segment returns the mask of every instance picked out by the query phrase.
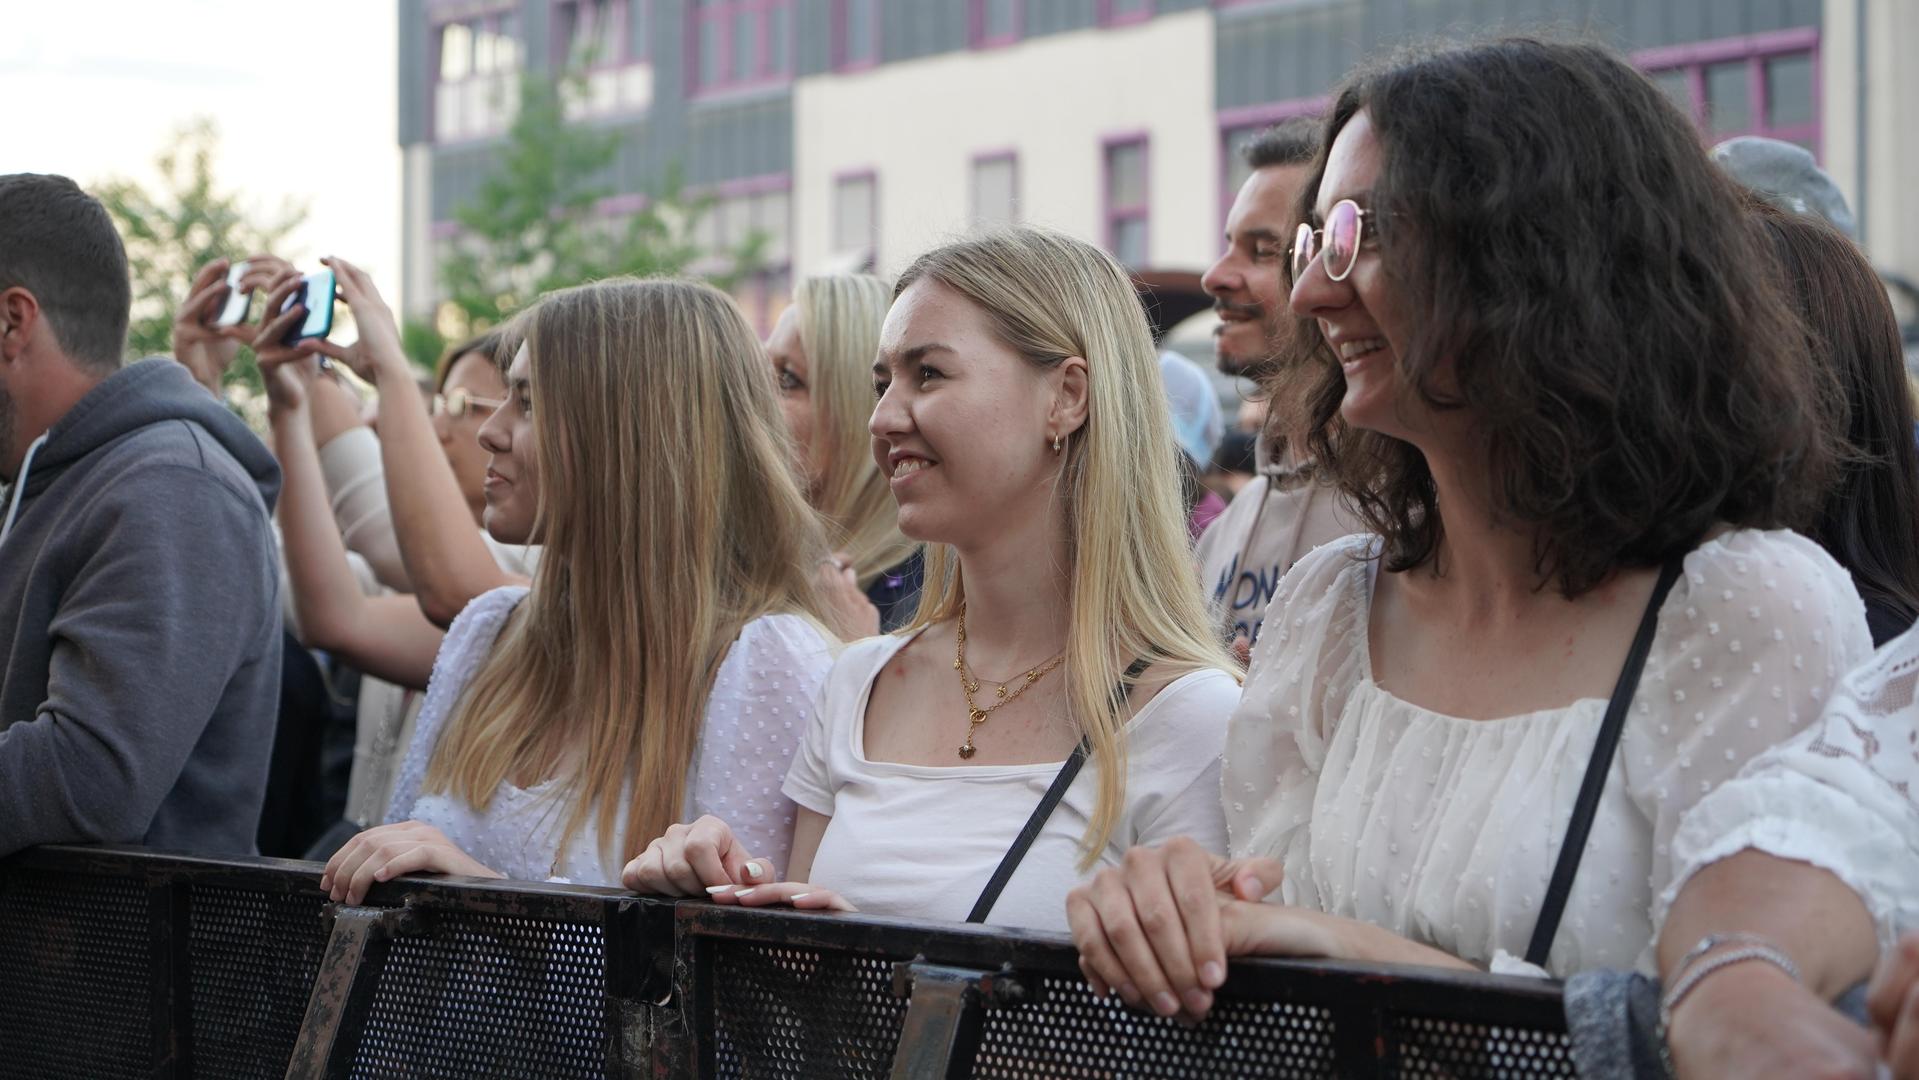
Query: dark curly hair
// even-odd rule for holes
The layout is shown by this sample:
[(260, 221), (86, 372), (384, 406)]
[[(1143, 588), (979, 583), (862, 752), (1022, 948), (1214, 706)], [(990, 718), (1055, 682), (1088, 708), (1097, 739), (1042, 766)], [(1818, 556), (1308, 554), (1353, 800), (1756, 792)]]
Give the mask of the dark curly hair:
[(1786, 212), (1755, 196), (1747, 202), (1752, 219), (1782, 275), (1781, 286), (1806, 323), (1802, 349), (1815, 365), (1834, 371), (1844, 391), (1842, 427), (1849, 452), (1836, 483), (1827, 488), (1820, 511), (1805, 531), (1850, 572), (1863, 600), (1875, 643), (1882, 644), (1911, 625), (1919, 611), (1919, 449), (1914, 442), (1914, 410), (1906, 377), (1902, 342), (1896, 317), (1881, 279), (1854, 243), (1822, 220)]
[[(1611, 50), (1595, 45), (1507, 39), (1400, 55), (1352, 77), (1337, 96), (1300, 202), (1300, 220), (1311, 220), (1331, 146), (1355, 113), (1367, 111), (1383, 155), (1369, 204), (1380, 219), (1378, 256), (1415, 329), (1399, 355), (1400, 376), (1431, 407), (1468, 410), (1487, 440), (1495, 512), (1537, 529), (1534, 556), (1541, 583), (1575, 598), (1626, 566), (1652, 566), (1699, 543), (1714, 526), (1793, 527), (1808, 524), (1834, 470), (1836, 383), (1803, 356), (1801, 328), (1771, 279), (1733, 182), (1712, 166), (1690, 121), (1652, 83)], [(1316, 456), (1370, 527), (1382, 535), (1384, 565), (1397, 572), (1431, 563), (1439, 557), (1444, 527), (1432, 475), (1416, 447), (1376, 433), (1348, 428), (1338, 415), (1345, 385), (1337, 361), (1309, 319), (1294, 336), (1279, 379), (1304, 378), (1307, 386), (1277, 389), (1274, 401), (1297, 401)]]

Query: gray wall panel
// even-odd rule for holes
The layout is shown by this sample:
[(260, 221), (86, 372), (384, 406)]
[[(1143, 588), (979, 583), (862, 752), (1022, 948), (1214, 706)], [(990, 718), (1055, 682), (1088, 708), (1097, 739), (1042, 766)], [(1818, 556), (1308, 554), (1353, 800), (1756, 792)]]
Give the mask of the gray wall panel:
[(692, 105), (686, 116), (686, 180), (693, 185), (704, 185), (740, 178), (790, 172), (792, 165), (792, 110), (790, 96), (783, 94), (774, 97), (749, 101)]
[(1363, 57), (1401, 43), (1437, 35), (1538, 31), (1561, 34), (1591, 34), (1629, 51), (1822, 24), (1822, 0), (1501, 0), (1327, 0), (1323, 2), (1221, 10), (1216, 25), (1216, 95), (1220, 109), (1282, 102), (1327, 93)]
[(549, 70), (555, 50), (552, 41), (553, 12), (548, 0), (521, 0), (520, 11), (522, 54), (527, 71), (543, 72)]
[(397, 7), (398, 28), (397, 59), (398, 141), (403, 146), (425, 141), (429, 135), (431, 99), (430, 89), (433, 73), (429, 70), (431, 53), (427, 22), (422, 0), (399, 0)]
[(1025, 37), (1036, 37), (1092, 27), (1098, 24), (1099, 0), (1029, 0), (1023, 6), (1023, 33)]
[(795, 0), (796, 72), (802, 76), (817, 74), (831, 70), (832, 62), (832, 0)]
[(888, 0), (881, 15), (881, 53), (883, 62), (901, 61), (968, 48), (968, 7), (964, 0)]

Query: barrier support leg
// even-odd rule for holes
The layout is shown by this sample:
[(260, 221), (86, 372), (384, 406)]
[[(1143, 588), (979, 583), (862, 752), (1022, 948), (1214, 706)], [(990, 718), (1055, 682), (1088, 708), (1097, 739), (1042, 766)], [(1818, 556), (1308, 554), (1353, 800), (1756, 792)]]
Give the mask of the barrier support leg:
[(392, 935), (410, 929), (411, 911), (339, 905), (333, 909), (334, 923), (310, 996), (301, 1029), (287, 1071), (287, 1080), (331, 1080), (347, 1077)]
[(922, 1077), (962, 1078), (970, 1075), (978, 1049), (985, 1008), (1021, 1004), (1035, 999), (1033, 990), (1012, 971), (990, 972), (917, 962), (894, 967), (894, 994), (910, 998), (891, 1073), (893, 1080), (915, 1080)]

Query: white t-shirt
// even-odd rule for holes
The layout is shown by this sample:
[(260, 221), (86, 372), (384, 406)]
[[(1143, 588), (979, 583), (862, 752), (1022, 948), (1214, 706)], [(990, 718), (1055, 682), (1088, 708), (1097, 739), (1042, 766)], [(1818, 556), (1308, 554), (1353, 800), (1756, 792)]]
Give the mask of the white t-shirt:
[[(812, 701), (832, 661), (828, 639), (806, 618), (785, 614), (763, 616), (745, 625), (715, 677), (687, 786), (683, 821), (710, 813), (727, 821), (753, 851), (784, 865), (793, 832), (794, 811), (778, 787), (810, 718)], [(448, 793), (421, 794), (426, 767), (447, 719), (527, 589), (509, 586), (476, 597), (449, 628), (391, 802), (388, 821), (418, 820), (437, 827), (465, 853), (509, 878), (618, 886), (623, 865), (616, 842), (612, 860), (602, 859), (598, 831), (591, 819), (563, 852), (558, 846), (569, 808), (559, 801), (564, 784), (557, 779), (526, 789), (503, 783), (486, 813)]]
[[(885, 636), (849, 645), (826, 679), (822, 699), (782, 790), (797, 803), (831, 818), (812, 865), (809, 881), (838, 892), (864, 913), (962, 922), (1064, 763), (985, 766), (931, 766), (869, 761), (864, 755), (864, 722), (872, 685), (880, 672), (910, 637)], [(1118, 864), (1127, 848), (1187, 835), (1209, 851), (1224, 852), (1225, 829), (1219, 792), (1220, 760), (1226, 725), (1240, 693), (1237, 681), (1225, 671), (1209, 670), (1187, 674), (1164, 687), (1127, 725), (1128, 773), (1125, 808), (1094, 869)], [(1089, 759), (1029, 849), (986, 920), (993, 925), (1065, 931), (1065, 894), (1082, 880), (1079, 842), (1094, 812), (1099, 770)], [(956, 739), (964, 728), (964, 716), (951, 717)]]
[[(1283, 901), (1364, 921), (1498, 971), (1519, 972), (1608, 702), (1604, 697), (1492, 720), (1443, 715), (1397, 697), (1373, 680), (1368, 630), (1377, 566), (1377, 537), (1354, 536), (1308, 554), (1285, 579), (1273, 600), (1229, 735), (1224, 786), (1234, 856), (1269, 855), (1284, 862)], [(1814, 726), (1840, 677), (1872, 652), (1863, 607), (1846, 572), (1817, 544), (1792, 532), (1736, 530), (1704, 543), (1683, 558), (1684, 572), (1658, 612), (1657, 628), (1546, 968), (1556, 978), (1595, 967), (1652, 971), (1653, 947), (1667, 907), (1687, 878), (1718, 854), (1674, 839), (1711, 793), (1769, 748)], [(1749, 845), (1797, 859), (1802, 847), (1774, 847), (1775, 830), (1748, 834)], [(1818, 814), (1796, 798), (1774, 808), (1782, 819)]]

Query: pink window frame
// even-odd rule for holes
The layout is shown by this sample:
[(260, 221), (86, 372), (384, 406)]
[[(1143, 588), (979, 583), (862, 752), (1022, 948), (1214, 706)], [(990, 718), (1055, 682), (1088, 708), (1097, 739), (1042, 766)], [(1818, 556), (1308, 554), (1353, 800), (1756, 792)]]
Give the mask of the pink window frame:
[[(797, 31), (794, 0), (719, 0), (705, 5), (693, 0), (686, 7), (685, 32), (686, 90), (689, 99), (788, 83), (792, 79)], [(718, 53), (729, 64), (734, 52), (734, 30), (737, 14), (753, 14), (758, 27), (758, 38), (752, 73), (745, 77), (709, 81), (701, 67), (700, 33), (705, 24), (717, 24), (719, 35)], [(777, 68), (773, 66), (774, 56), (769, 33), (773, 12), (783, 8), (787, 13), (787, 36), (784, 59)]]
[[(1104, 137), (1101, 141), (1101, 191), (1102, 225), (1105, 248), (1117, 257), (1117, 227), (1120, 222), (1138, 220), (1146, 226), (1147, 234), (1141, 253), (1139, 266), (1144, 267), (1150, 263), (1151, 157), (1150, 132), (1134, 131)], [(1113, 187), (1112, 160), (1114, 149), (1137, 144), (1141, 149), (1141, 202), (1136, 205), (1118, 206), (1112, 202)]]
[(1024, 21), (1024, 0), (1010, 0), (1012, 29), (1006, 34), (989, 38), (986, 28), (986, 6), (989, 0), (968, 0), (968, 37), (972, 47), (978, 49), (994, 48), (1012, 45), (1022, 40)]
[(1131, 12), (1115, 12), (1116, 0), (1099, 0), (1098, 9), (1098, 23), (1103, 27), (1116, 27), (1137, 24), (1150, 20), (1155, 15), (1155, 0), (1142, 0), (1140, 10)]
[(1222, 231), (1237, 192), (1228, 181), (1231, 171), (1231, 139), (1234, 134), (1252, 128), (1266, 128), (1292, 118), (1323, 113), (1330, 106), (1331, 98), (1320, 96), (1264, 105), (1224, 109), (1218, 113), (1219, 138), (1218, 155), (1219, 219)]
[[(613, 39), (618, 43), (618, 56), (599, 59), (583, 70), (588, 73), (615, 69), (635, 64), (648, 62), (649, 56), (630, 56), (633, 12), (637, 7), (641, 20), (645, 18), (645, 0), (608, 0), (614, 13), (618, 29)], [(558, 31), (560, 24), (560, 8), (568, 3), (578, 4), (583, 0), (558, 0), (549, 9), (549, 70), (563, 71), (571, 52), (571, 40), (562, 40)], [(647, 44), (650, 51), (650, 35)]]
[(831, 63), (834, 71), (843, 73), (867, 70), (878, 65), (881, 52), (881, 22), (884, 16), (882, 0), (873, 0), (870, 51), (865, 58), (853, 58), (849, 56), (848, 5), (854, 0), (833, 0), (831, 11)]
[(981, 165), (1003, 161), (1011, 163), (1013, 176), (1013, 189), (1014, 221), (1019, 220), (1018, 209), (1020, 198), (1020, 182), (1021, 176), (1018, 150), (1013, 147), (973, 154), (969, 164), (969, 225), (979, 225), (978, 202), (978, 170)]
[(836, 247), (840, 223), (838, 219), (839, 200), (838, 196), (842, 185), (849, 182), (865, 180), (870, 182), (871, 202), (869, 209), (869, 232), (867, 251), (870, 257), (877, 263), (881, 235), (880, 198), (880, 184), (877, 171), (873, 166), (836, 172), (832, 179), (832, 215), (829, 220), (829, 234), (835, 243), (834, 255), (845, 254)]
[[(428, 27), (428, 62), (426, 72), (426, 142), (438, 146), (437, 88), (443, 84), (456, 85), (479, 77), (472, 70), (461, 80), (441, 80), (443, 30), (449, 25), (487, 26), (497, 32), (503, 17), (517, 13), (516, 7), (509, 1), (481, 9), (430, 11)], [(523, 48), (524, 40), (516, 37), (516, 43)]]
[[(1650, 75), (1683, 70), (1688, 76), (1689, 114), (1704, 136), (1716, 141), (1741, 135), (1756, 135), (1811, 144), (1815, 158), (1822, 157), (1823, 133), (1821, 121), (1822, 93), (1821, 33), (1815, 26), (1640, 51), (1632, 56), (1634, 63)], [(1770, 60), (1801, 54), (1810, 56), (1812, 67), (1811, 122), (1775, 128), (1769, 124), (1770, 101), (1765, 78), (1765, 64)], [(1739, 131), (1711, 132), (1707, 109), (1705, 72), (1708, 66), (1742, 62), (1746, 65), (1750, 122)]]

